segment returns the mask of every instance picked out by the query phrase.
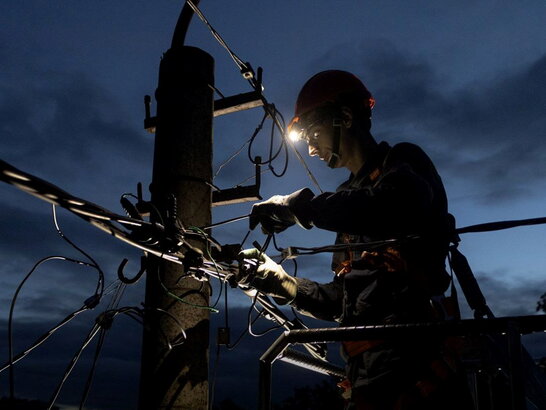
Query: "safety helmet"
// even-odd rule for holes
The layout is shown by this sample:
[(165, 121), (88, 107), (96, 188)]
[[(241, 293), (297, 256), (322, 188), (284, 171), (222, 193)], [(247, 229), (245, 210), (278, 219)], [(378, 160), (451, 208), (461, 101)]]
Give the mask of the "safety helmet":
[(340, 97), (346, 95), (350, 96), (358, 102), (362, 102), (365, 107), (372, 109), (375, 104), (375, 100), (370, 92), (360, 80), (354, 75), (346, 71), (338, 70), (326, 70), (316, 74), (307, 81), (302, 88), (298, 96), (296, 103), (294, 116), (289, 125), (289, 130), (299, 121), (302, 115), (327, 103), (336, 103)]

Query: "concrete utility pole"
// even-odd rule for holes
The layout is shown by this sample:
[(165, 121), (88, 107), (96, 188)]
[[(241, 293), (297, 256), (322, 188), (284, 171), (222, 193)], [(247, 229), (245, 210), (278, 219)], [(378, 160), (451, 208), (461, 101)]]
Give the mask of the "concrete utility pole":
[[(157, 106), (157, 120), (152, 187), (152, 202), (165, 220), (172, 208), (173, 198), (176, 198), (177, 220), (187, 226), (207, 226), (211, 221), (211, 190), (208, 184), (212, 178), (212, 136), (214, 61), (212, 57), (203, 51), (194, 47), (181, 46), (168, 49), (160, 63), (159, 84), (156, 92)], [(151, 260), (147, 269), (146, 294), (145, 303), (147, 308), (144, 328), (139, 406), (140, 410), (171, 409), (181, 409), (204, 410), (208, 408), (208, 371), (209, 311), (192, 305), (208, 306), (209, 302), (209, 291), (207, 286), (191, 278), (180, 278), (184, 275), (183, 267), (157, 258)], [(183, 344), (169, 350), (168, 344), (181, 338), (182, 327), (187, 336)], [(192, 304), (185, 304), (168, 294), (163, 285), (173, 294)], [(153, 210), (151, 214), (154, 220), (168, 224), (166, 220), (159, 221)], [(168, 315), (159, 310), (168, 312), (178, 319), (180, 325)], [(193, 244), (204, 250), (204, 244)]]

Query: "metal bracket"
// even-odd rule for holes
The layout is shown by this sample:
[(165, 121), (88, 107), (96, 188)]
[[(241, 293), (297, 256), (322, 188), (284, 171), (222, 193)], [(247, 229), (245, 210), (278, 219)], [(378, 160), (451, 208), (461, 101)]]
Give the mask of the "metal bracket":
[[(220, 116), (261, 106), (263, 106), (263, 99), (262, 94), (258, 91), (249, 92), (240, 94), (215, 100), (214, 105), (214, 117)], [(144, 98), (145, 110), (144, 129), (150, 133), (155, 133), (158, 121), (157, 116), (151, 116), (151, 97), (147, 94)]]
[(214, 117), (232, 113), (257, 107), (263, 106), (263, 98), (261, 92), (255, 91), (240, 94), (215, 100), (214, 105)]
[(255, 159), (255, 184), (250, 186), (239, 186), (232, 188), (212, 192), (212, 207), (240, 203), (259, 200), (262, 199), (259, 192), (260, 191), (261, 177), (261, 157), (257, 156)]

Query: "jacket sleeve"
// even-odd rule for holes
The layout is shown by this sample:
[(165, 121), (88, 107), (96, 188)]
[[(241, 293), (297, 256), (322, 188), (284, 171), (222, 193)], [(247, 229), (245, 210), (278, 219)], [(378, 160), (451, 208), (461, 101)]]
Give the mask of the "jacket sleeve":
[(299, 203), (297, 211), (299, 220), (307, 219), (305, 223), (327, 230), (352, 234), (362, 234), (373, 237), (388, 237), (421, 232), (424, 226), (428, 226), (438, 209), (435, 196), (435, 192), (443, 192), (443, 185), (440, 190), (434, 186), (435, 182), (430, 180), (421, 173), (416, 172), (413, 166), (401, 159), (395, 158), (383, 172), (379, 179), (374, 184), (355, 189), (324, 193)]
[(332, 321), (336, 321), (342, 316), (343, 289), (343, 285), (341, 279), (335, 278), (333, 282), (322, 284), (303, 278), (296, 278), (297, 282), (297, 294), (295, 299), (291, 303), (292, 306), (302, 313), (308, 316), (323, 320)]

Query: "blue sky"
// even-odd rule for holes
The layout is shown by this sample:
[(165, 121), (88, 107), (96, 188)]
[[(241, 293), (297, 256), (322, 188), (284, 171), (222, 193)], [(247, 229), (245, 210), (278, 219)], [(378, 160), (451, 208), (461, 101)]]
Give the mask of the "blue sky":
[[(300, 87), (313, 73), (334, 67), (357, 73), (376, 97), (372, 131), (378, 140), (416, 142), (429, 153), (442, 176), (458, 226), (500, 220), (545, 216), (546, 131), (546, 2), (537, 0), (498, 0), (442, 2), (388, 0), (379, 2), (310, 0), (262, 2), (202, 0), (201, 9), (230, 46), (245, 61), (264, 68), (265, 95), (288, 119)], [(120, 194), (133, 191), (140, 180), (146, 187), (151, 179), (153, 136), (142, 130), (144, 94), (154, 94), (160, 57), (167, 50), (183, 2), (171, 0), (99, 2), (20, 0), (0, 3), (0, 159), (118, 213)], [(546, 291), (544, 226), (489, 233), (464, 235), (460, 248), (467, 255), (492, 309), (498, 315), (533, 314), (538, 297)], [(37, 259), (52, 254), (77, 255), (55, 235), (49, 205), (5, 184), (0, 187), (0, 337), (4, 339), (9, 302), (18, 283)], [(91, 271), (54, 262), (37, 272), (20, 295), (16, 313), (16, 347), (23, 348), (30, 340), (76, 307), (93, 292), (96, 275)], [(130, 258), (128, 269), (137, 267), (139, 254), (62, 210), (59, 215), (63, 231), (100, 262), (110, 283), (122, 258)], [(58, 352), (74, 349), (94, 317), (91, 313), (19, 367), (17, 389), (23, 395), (47, 398), (55, 387), (41, 386), (37, 362), (56, 362), (60, 370), (52, 376), (58, 378), (67, 359)], [(185, 44), (201, 47), (215, 58), (216, 87), (227, 95), (250, 91), (235, 66), (198, 20), (193, 20)], [(214, 119), (215, 168), (248, 139), (262, 117), (260, 109)], [(104, 367), (130, 370), (105, 376), (135, 387), (141, 328), (131, 323), (118, 325), (127, 331), (108, 338), (107, 345), (114, 362), (123, 345), (132, 347), (121, 359), (124, 366), (105, 360)], [(262, 197), (289, 193), (306, 185), (315, 189), (292, 154), (287, 175), (280, 180), (267, 173), (263, 175)], [(279, 244), (308, 246), (332, 243), (333, 234), (292, 228), (279, 236)], [(254, 172), (244, 152), (220, 173), (214, 184), (231, 187)], [(324, 190), (332, 190), (346, 178), (346, 171), (331, 171), (314, 158), (307, 161)], [(328, 255), (300, 260), (300, 275), (328, 282)], [(216, 229), (213, 234), (222, 243), (240, 242), (247, 229), (244, 221)], [(214, 209), (213, 216), (216, 221), (247, 213), (251, 204)], [(228, 353), (253, 364), (265, 345), (250, 339), (247, 351)], [(123, 301), (128, 305), (142, 302), (143, 285), (128, 288)], [(243, 319), (248, 301), (231, 291), (232, 305)], [(542, 339), (529, 338), (529, 347), (535, 355), (546, 355)], [(71, 404), (79, 401), (76, 383), (59, 402)], [(109, 408), (97, 390), (88, 401), (93, 408)], [(7, 379), (1, 374), (0, 395), (7, 393)], [(220, 395), (227, 391), (228, 380), (218, 384)], [(225, 372), (233, 362), (225, 358)], [(5, 355), (4, 343), (0, 343), (0, 354)], [(264, 241), (259, 232), (252, 239)]]

